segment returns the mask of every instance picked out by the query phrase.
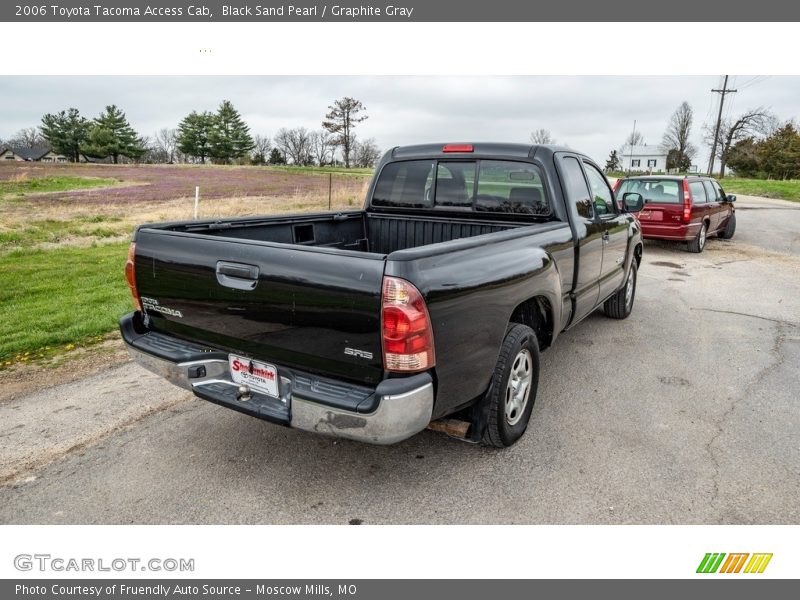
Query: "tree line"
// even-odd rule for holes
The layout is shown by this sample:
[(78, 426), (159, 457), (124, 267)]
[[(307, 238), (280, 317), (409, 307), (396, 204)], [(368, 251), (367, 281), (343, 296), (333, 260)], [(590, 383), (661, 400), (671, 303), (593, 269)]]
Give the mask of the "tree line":
[(124, 112), (115, 105), (109, 105), (95, 118), (89, 121), (75, 107), (42, 116), (41, 126), (22, 129), (0, 146), (52, 149), (72, 162), (78, 162), (86, 158), (107, 159), (116, 164), (122, 160), (151, 163), (194, 163), (274, 165), (324, 166), (342, 163), (346, 168), (374, 166), (382, 153), (373, 138), (360, 140), (354, 129), (369, 117), (361, 101), (349, 96), (334, 101), (325, 114), (320, 130), (310, 131), (304, 127), (280, 128), (273, 137), (259, 134), (253, 135), (241, 115), (229, 100), (223, 100), (216, 111), (193, 111), (183, 118), (176, 128), (162, 128), (152, 136), (140, 136), (130, 124)]
[[(718, 131), (713, 123), (704, 123), (703, 128), (703, 142), (715, 154), (714, 159), (719, 165), (719, 176), (724, 177), (728, 168), (734, 169), (737, 175), (766, 178), (795, 179), (800, 173), (800, 146), (798, 142), (796, 125), (791, 121), (781, 123), (777, 116), (763, 107), (756, 107), (722, 119)], [(675, 110), (668, 121), (659, 148), (667, 154), (666, 168), (670, 171), (686, 172), (691, 169), (699, 148), (690, 142), (694, 119), (693, 108), (684, 100)], [(620, 156), (623, 150), (611, 150), (605, 167), (607, 171), (619, 171), (622, 167)], [(646, 143), (640, 131), (634, 131), (626, 138), (623, 148)]]
[[(719, 167), (719, 176), (723, 178), (730, 167), (737, 175), (748, 177), (786, 179), (800, 178), (800, 128), (792, 121), (780, 122), (778, 117), (763, 107), (756, 107), (722, 119), (715, 139), (716, 127), (710, 123), (703, 124), (703, 143), (711, 149), (715, 147), (715, 158)], [(692, 167), (699, 150), (691, 141), (694, 118), (693, 108), (684, 100), (675, 110), (668, 120), (660, 143), (655, 146), (667, 155), (666, 170), (676, 172), (688, 172)], [(611, 150), (605, 165), (606, 173), (622, 171), (622, 158), (626, 147), (645, 145), (645, 140), (641, 131), (632, 131), (625, 139), (621, 148)], [(539, 128), (530, 133), (530, 141), (535, 144), (556, 144), (555, 139), (547, 128)]]

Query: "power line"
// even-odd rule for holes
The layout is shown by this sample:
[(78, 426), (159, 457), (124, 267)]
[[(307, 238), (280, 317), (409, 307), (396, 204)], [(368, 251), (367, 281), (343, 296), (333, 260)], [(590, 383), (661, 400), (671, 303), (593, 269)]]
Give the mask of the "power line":
[(742, 86), (738, 86), (740, 90), (746, 89), (753, 86), (761, 83), (765, 81), (772, 76), (766, 75), (758, 75), (745, 82)]
[(712, 89), (711, 92), (720, 94), (720, 100), (718, 116), (716, 124), (708, 170), (708, 175), (712, 175), (716, 152), (723, 111), (724, 102), (726, 94), (736, 93), (738, 90), (727, 88), (728, 79), (729, 75), (725, 75), (722, 89)]

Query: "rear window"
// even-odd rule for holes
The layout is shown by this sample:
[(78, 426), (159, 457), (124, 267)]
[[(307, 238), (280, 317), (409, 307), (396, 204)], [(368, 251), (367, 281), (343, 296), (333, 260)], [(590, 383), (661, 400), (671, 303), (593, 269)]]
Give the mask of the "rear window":
[(472, 161), (420, 160), (390, 163), (383, 168), (376, 184), (372, 199), (372, 206), (412, 209), (417, 208), (436, 208), (445, 210), (526, 214), (545, 217), (552, 213), (546, 196), (539, 169), (534, 165), (522, 162), (487, 160)]
[(623, 181), (617, 193), (618, 197), (622, 198), (623, 194), (631, 192), (641, 194), (647, 203), (673, 204), (682, 204), (682, 194), (679, 193), (682, 188), (679, 181), (671, 180), (645, 180), (629, 179)]

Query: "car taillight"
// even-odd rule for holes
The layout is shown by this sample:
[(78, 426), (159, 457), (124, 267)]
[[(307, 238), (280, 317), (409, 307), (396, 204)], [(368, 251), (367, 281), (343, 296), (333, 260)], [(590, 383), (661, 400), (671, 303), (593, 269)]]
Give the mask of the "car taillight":
[(431, 323), (427, 308), (420, 292), (409, 282), (399, 278), (385, 276), (383, 280), (382, 293), (382, 328), (384, 363), (386, 370), (397, 372), (416, 372), (428, 369), (435, 365), (435, 358)]
[(138, 312), (142, 312), (142, 306), (136, 285), (135, 266), (135, 242), (130, 244), (127, 261), (125, 267), (125, 276)]
[(684, 223), (690, 223), (691, 218), (692, 199), (688, 182), (685, 178), (683, 181), (683, 210), (682, 219)]

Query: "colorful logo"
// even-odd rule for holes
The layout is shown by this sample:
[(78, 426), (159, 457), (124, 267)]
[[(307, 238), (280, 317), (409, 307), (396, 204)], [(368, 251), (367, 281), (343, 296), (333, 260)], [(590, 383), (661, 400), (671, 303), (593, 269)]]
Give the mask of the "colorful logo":
[(697, 573), (763, 573), (770, 561), (773, 555), (772, 553), (733, 553), (729, 554), (721, 553), (706, 553), (696, 570)]

